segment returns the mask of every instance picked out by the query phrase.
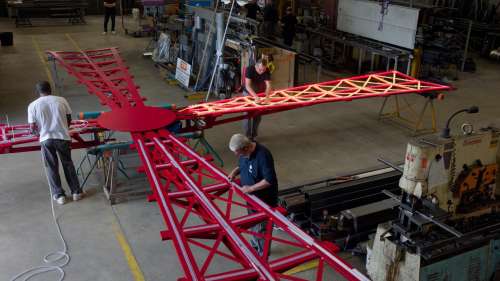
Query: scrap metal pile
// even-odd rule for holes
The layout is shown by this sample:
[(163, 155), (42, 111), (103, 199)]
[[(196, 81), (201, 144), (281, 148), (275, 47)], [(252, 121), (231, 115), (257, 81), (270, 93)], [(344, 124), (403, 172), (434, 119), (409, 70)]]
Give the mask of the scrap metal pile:
[[(358, 241), (366, 239), (369, 234), (375, 231), (378, 224), (395, 218), (398, 211), (396, 207), (382, 191), (388, 190), (399, 195), (400, 191), (398, 184), (401, 172), (390, 169), (363, 172), (351, 177), (335, 178), (307, 183), (289, 188), (280, 192), (280, 203), (289, 213), (290, 218), (302, 228), (307, 230), (313, 235), (322, 240), (334, 241), (338, 244), (344, 244), (342, 248), (349, 248), (355, 245)], [(348, 236), (350, 241), (344, 241)]]

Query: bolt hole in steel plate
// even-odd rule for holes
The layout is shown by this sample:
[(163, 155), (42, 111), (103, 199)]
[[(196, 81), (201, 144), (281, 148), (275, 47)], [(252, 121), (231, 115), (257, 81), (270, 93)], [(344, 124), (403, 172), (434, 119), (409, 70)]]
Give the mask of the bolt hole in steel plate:
[(110, 130), (126, 132), (140, 132), (162, 128), (172, 124), (176, 119), (176, 114), (169, 110), (161, 108), (145, 106), (140, 106), (138, 107), (117, 109), (101, 114), (97, 121), (99, 125)]

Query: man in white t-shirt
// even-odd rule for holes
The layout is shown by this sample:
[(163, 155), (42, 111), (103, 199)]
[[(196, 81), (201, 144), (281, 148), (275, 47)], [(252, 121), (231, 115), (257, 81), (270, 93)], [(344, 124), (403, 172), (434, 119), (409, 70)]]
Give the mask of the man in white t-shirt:
[(67, 101), (62, 97), (51, 95), (51, 85), (46, 81), (42, 81), (37, 83), (35, 88), (40, 97), (29, 105), (28, 110), (28, 121), (32, 133), (39, 136), (39, 139), (47, 176), (54, 200), (61, 205), (65, 203), (66, 198), (64, 190), (62, 189), (59, 171), (58, 155), (60, 157), (66, 180), (73, 196), (73, 201), (79, 201), (82, 197), (82, 192), (73, 162), (71, 156), (71, 139), (69, 133), (69, 128), (71, 121), (71, 109)]

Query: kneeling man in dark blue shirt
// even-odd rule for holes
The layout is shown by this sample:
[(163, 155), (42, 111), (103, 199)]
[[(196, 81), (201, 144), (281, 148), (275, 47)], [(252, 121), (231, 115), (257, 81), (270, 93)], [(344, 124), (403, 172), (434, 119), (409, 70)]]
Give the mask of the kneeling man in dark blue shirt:
[[(252, 141), (242, 134), (234, 134), (230, 140), (229, 147), (239, 158), (238, 167), (232, 170), (228, 177), (232, 182), (239, 174), (243, 192), (254, 195), (273, 208), (277, 205), (278, 197), (278, 183), (274, 166), (274, 161), (271, 153), (267, 148), (260, 144)], [(258, 237), (253, 237), (251, 244), (261, 256), (263, 255), (265, 239)], [(252, 231), (258, 233), (266, 233), (267, 221), (253, 226)], [(256, 211), (249, 209), (249, 214)]]

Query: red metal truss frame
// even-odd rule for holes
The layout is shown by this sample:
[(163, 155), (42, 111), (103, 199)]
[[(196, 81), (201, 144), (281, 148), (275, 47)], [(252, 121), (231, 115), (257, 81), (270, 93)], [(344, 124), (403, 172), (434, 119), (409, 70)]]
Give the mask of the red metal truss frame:
[[(123, 125), (123, 118), (135, 124), (130, 132), (151, 186), (153, 195), (148, 198), (157, 202), (167, 227), (161, 234), (162, 239), (172, 241), (185, 275), (181, 280), (306, 280), (297, 276), (287, 275), (286, 270), (313, 259), (320, 260), (314, 280), (327, 280), (327, 268), (332, 269), (348, 280), (369, 280), (336, 255), (337, 247), (330, 243), (317, 241), (286, 219), (284, 210), (280, 208), (271, 208), (252, 195), (243, 193), (239, 184), (229, 181), (226, 174), (210, 162), (210, 159), (200, 156), (180, 139), (175, 137), (159, 123), (150, 129), (142, 113), (151, 115), (151, 110), (145, 106), (138, 90), (116, 48), (81, 52), (49, 52), (49, 55), (86, 86), (90, 93), (97, 96), (102, 103), (112, 110), (107, 114), (107, 121), (99, 124)], [(218, 102), (195, 105), (175, 112), (176, 117), (167, 122), (171, 123), (177, 120), (197, 120), (206, 122), (204, 127), (242, 119), (255, 114), (267, 114), (320, 103), (342, 101), (407, 93), (421, 93), (430, 91), (449, 90), (446, 86), (423, 82), (393, 71), (276, 91), (267, 103), (257, 103), (250, 97), (236, 98)], [(249, 240), (253, 236), (261, 237), (266, 241), (262, 258), (251, 246)], [(268, 256), (271, 250), (271, 240), (273, 248), (286, 245), (286, 254)], [(263, 222), (268, 222), (264, 233), (259, 234), (252, 231), (252, 227)], [(228, 114), (232, 115), (222, 121), (215, 119)], [(277, 226), (283, 231), (273, 231), (273, 225)], [(205, 257), (200, 257), (200, 249), (204, 250)]]
[[(36, 151), (41, 149), (38, 141), (38, 136), (32, 135), (28, 124), (11, 126), (7, 124), (0, 124), (0, 154)], [(73, 120), (70, 129), (70, 135), (72, 139), (71, 147), (75, 149), (91, 147), (101, 144), (98, 138), (94, 137), (96, 133), (107, 130), (98, 125), (95, 120)], [(90, 139), (86, 136), (92, 136)]]
[[(132, 134), (135, 144), (143, 163), (154, 194), (151, 198), (155, 200), (159, 205), (168, 229), (162, 233), (162, 238), (172, 240), (180, 258), (187, 280), (305, 280), (294, 276), (285, 275), (284, 272), (307, 261), (318, 259), (320, 264), (316, 274), (316, 280), (324, 280), (324, 268), (331, 267), (348, 280), (368, 280), (358, 271), (347, 264), (334, 253), (337, 249), (334, 245), (315, 241), (283, 215), (284, 210), (271, 208), (254, 196), (243, 193), (239, 185), (228, 180), (227, 175), (206, 159), (197, 154), (187, 145), (166, 130)], [(279, 258), (261, 258), (247, 240), (249, 235), (260, 235), (252, 232), (250, 228), (261, 222), (267, 222), (267, 228), (263, 238), (273, 243), (287, 245), (290, 252)], [(215, 259), (224, 260), (225, 264), (233, 263), (234, 269), (218, 272), (210, 266)], [(206, 250), (207, 258), (196, 259), (193, 254), (193, 247)], [(264, 250), (264, 257), (271, 251), (270, 243), (266, 243)], [(174, 205), (185, 210), (183, 214), (174, 211)], [(276, 233), (273, 229), (273, 223), (284, 231)], [(248, 209), (253, 209), (255, 213), (247, 215)]]
[(114, 109), (132, 107), (143, 105), (144, 98), (139, 94), (139, 87), (134, 83), (133, 78), (124, 62), (120, 56), (117, 48), (107, 48), (105, 49), (91, 50), (79, 52), (78, 51), (70, 52), (57, 52), (51, 51), (47, 52), (51, 60), (56, 60), (60, 65), (66, 69), (68, 73), (78, 79), (78, 82), (84, 84), (87, 88), (89, 93), (97, 96), (102, 104)]
[[(324, 103), (353, 101), (352, 100), (413, 93), (422, 93), (451, 90), (451, 87), (429, 82), (422, 81), (396, 71), (387, 71), (346, 78), (274, 91), (266, 101), (262, 92), (258, 101), (253, 96), (244, 96), (223, 100), (193, 105), (179, 111), (178, 115), (186, 119), (196, 119), (204, 121), (202, 126), (206, 128), (225, 123), (232, 122), (256, 115), (261, 115)], [(216, 119), (226, 115), (232, 116), (221, 120)]]

